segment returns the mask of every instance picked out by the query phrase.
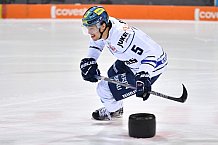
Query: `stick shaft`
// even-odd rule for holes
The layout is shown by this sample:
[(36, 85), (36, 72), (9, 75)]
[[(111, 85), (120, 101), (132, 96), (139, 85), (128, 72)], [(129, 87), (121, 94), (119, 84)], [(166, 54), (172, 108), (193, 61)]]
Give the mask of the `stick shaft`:
[[(181, 97), (179, 98), (169, 96), (158, 92), (152, 91), (149, 92), (150, 94), (161, 97), (167, 99), (183, 103), (186, 101), (187, 97), (187, 91), (184, 85), (183, 86), (183, 93)], [(110, 83), (117, 84), (121, 86), (126, 87), (133, 89), (136, 89), (136, 87), (129, 84), (120, 82), (113, 79), (108, 78), (103, 76), (96, 76), (97, 79), (102, 80), (108, 81)]]

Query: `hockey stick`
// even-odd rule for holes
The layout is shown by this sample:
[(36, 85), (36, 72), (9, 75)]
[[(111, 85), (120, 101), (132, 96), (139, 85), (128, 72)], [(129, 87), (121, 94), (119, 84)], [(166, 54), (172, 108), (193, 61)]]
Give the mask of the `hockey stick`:
[[(178, 97), (172, 97), (158, 92), (152, 91), (149, 92), (150, 94), (158, 96), (164, 98), (175, 101), (183, 103), (186, 101), (187, 97), (188, 96), (187, 91), (184, 85), (182, 83), (183, 88), (183, 92), (181, 97), (177, 98)], [(97, 76), (95, 77), (99, 80), (104, 80), (109, 82), (110, 83), (117, 84), (121, 86), (126, 87), (133, 89), (135, 89), (137, 88), (129, 84), (120, 82), (113, 79), (102, 76)]]

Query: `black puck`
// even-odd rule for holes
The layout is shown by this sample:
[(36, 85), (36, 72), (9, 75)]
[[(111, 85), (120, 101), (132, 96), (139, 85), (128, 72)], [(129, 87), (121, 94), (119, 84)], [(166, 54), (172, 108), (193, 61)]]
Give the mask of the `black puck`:
[(154, 114), (144, 113), (137, 113), (135, 114), (131, 114), (129, 117), (128, 127), (129, 131), (129, 135), (130, 137), (143, 138), (149, 138), (155, 136), (156, 132), (156, 121), (155, 116)]

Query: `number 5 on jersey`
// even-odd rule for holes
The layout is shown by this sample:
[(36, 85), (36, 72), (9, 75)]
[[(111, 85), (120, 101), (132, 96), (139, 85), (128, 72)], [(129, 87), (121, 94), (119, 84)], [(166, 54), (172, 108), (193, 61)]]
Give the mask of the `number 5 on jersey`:
[(144, 50), (139, 47), (135, 47), (137, 46), (135, 45), (134, 44), (131, 50), (139, 55), (142, 55), (143, 51)]

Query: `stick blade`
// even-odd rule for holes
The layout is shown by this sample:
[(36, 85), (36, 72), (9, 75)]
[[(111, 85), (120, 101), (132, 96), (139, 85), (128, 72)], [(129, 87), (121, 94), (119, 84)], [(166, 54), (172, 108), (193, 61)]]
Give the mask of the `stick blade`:
[(187, 100), (187, 96), (188, 96), (187, 90), (184, 85), (185, 84), (182, 84), (183, 88), (183, 92), (181, 97), (180, 98), (182, 103), (183, 103)]

